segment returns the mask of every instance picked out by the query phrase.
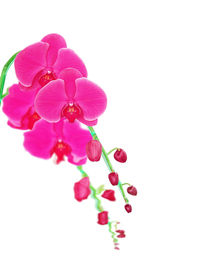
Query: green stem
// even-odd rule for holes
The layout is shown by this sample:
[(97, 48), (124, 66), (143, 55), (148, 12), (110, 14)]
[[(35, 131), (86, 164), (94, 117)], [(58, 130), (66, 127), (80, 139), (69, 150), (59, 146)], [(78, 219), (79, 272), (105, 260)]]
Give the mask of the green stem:
[[(96, 207), (99, 212), (105, 211), (104, 210), (101, 204), (101, 200), (97, 197), (96, 189), (91, 185), (91, 181), (90, 183), (90, 188), (92, 192), (92, 197), (96, 202)], [(108, 224), (108, 228), (114, 243), (117, 243), (118, 241), (118, 239), (114, 236), (116, 235), (114, 231), (112, 229), (112, 223), (114, 222), (109, 221)], [(85, 177), (89, 177), (87, 173), (83, 170), (83, 166), (77, 166), (77, 168), (81, 173), (83, 178)]]
[[(102, 156), (110, 172), (115, 172), (113, 167), (108, 156), (108, 155), (103, 146), (102, 147)], [(122, 184), (119, 180), (118, 185), (118, 186), (120, 190), (125, 202), (128, 203), (129, 203), (129, 201), (126, 196), (122, 186)], [(100, 141), (93, 127), (89, 126), (88, 127), (88, 128), (93, 138), (94, 139)]]
[(1, 71), (0, 82), (0, 105), (2, 100), (6, 95), (4, 94), (3, 96), (3, 92), (6, 78), (7, 74), (8, 71), (10, 67), (14, 61), (16, 57), (19, 52), (18, 52), (14, 54), (7, 62), (4, 66), (2, 72)]
[(118, 239), (114, 236), (116, 236), (116, 234), (112, 229), (112, 224), (114, 223), (109, 221), (108, 223), (109, 229), (110, 234), (111, 232), (111, 236), (112, 238), (114, 243), (118, 243)]
[(109, 155), (114, 151), (118, 149), (119, 148), (114, 148), (110, 150), (107, 154), (108, 155)]
[(131, 184), (129, 183), (123, 183), (122, 186), (127, 185), (131, 186)]

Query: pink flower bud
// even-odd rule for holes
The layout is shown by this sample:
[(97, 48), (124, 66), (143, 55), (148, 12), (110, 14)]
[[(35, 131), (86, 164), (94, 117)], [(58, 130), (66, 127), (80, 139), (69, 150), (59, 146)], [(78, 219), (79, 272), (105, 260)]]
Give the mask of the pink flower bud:
[(87, 143), (86, 148), (86, 152), (87, 156), (90, 161), (99, 161), (101, 157), (102, 151), (102, 147), (101, 143), (97, 140), (91, 140)]
[(115, 232), (120, 234), (116, 236), (119, 238), (125, 238), (126, 237), (125, 232), (124, 230), (116, 230), (117, 231)]
[(115, 161), (116, 159), (118, 162), (125, 163), (127, 160), (127, 156), (126, 152), (122, 149), (117, 149), (114, 154)]
[(98, 216), (98, 224), (103, 225), (109, 224), (108, 223), (108, 212), (107, 211), (103, 211), (99, 213)]
[(109, 179), (111, 184), (115, 186), (116, 185), (118, 185), (119, 179), (118, 174), (114, 172), (111, 172), (108, 176)]
[(91, 192), (89, 185), (90, 186), (89, 178), (87, 177), (82, 178), (79, 182), (78, 182), (74, 184), (74, 187), (75, 199), (80, 202), (81, 201), (85, 199), (87, 199)]
[(111, 201), (115, 201), (116, 200), (115, 197), (115, 192), (112, 190), (105, 190), (102, 195), (102, 197)]
[(132, 206), (130, 204), (126, 204), (125, 206), (125, 210), (129, 213), (132, 212)]
[(134, 186), (130, 186), (127, 188), (127, 192), (131, 195), (136, 196), (137, 194), (137, 190)]
[(119, 233), (121, 234), (117, 235), (117, 238), (125, 238), (126, 237), (125, 233)]
[(117, 233), (124, 234), (126, 232), (123, 230), (116, 230)]

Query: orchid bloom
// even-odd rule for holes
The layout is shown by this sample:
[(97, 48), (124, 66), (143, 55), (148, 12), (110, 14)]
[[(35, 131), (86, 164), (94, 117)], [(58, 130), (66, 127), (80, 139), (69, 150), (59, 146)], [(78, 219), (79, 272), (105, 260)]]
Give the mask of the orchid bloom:
[(24, 146), (26, 150), (34, 156), (45, 159), (49, 159), (55, 154), (57, 158), (57, 164), (64, 160), (65, 155), (67, 157), (69, 162), (75, 165), (80, 165), (85, 164), (87, 159), (86, 152), (86, 146), (87, 142), (91, 140), (92, 137), (88, 131), (81, 128), (78, 122), (71, 124), (67, 121), (62, 120), (57, 123), (49, 123), (44, 120), (39, 120), (34, 126), (32, 130), (25, 133), (24, 136)]
[(34, 100), (37, 93), (36, 89), (22, 91), (21, 87), (17, 84), (15, 84), (10, 87), (8, 91), (9, 93), (3, 100), (3, 111), (8, 117), (8, 125), (12, 127), (13, 128), (21, 129), (23, 130), (32, 129), (36, 121), (40, 120), (40, 116), (35, 112), (33, 104), (34, 104)]
[[(123, 149), (115, 147), (107, 153), (93, 127), (97, 124), (98, 118), (105, 111), (107, 104), (107, 98), (104, 92), (98, 85), (87, 79), (87, 70), (82, 60), (72, 50), (68, 48), (63, 37), (57, 34), (51, 34), (44, 37), (40, 42), (30, 45), (20, 52), (15, 53), (5, 64), (0, 77), (0, 106), (3, 99), (3, 110), (8, 118), (8, 123), (11, 127), (24, 130), (31, 130), (24, 133), (24, 147), (33, 156), (44, 159), (48, 159), (54, 157), (57, 164), (63, 161), (67, 158), (68, 162), (75, 165), (80, 172), (82, 178), (78, 182), (74, 183), (74, 195), (76, 200), (80, 202), (86, 199), (90, 196), (94, 199), (96, 208), (98, 210), (97, 223), (101, 225), (107, 225), (108, 229), (111, 234), (115, 249), (119, 250), (118, 243), (118, 239), (126, 236), (125, 231), (117, 227), (120, 222), (111, 220), (111, 215), (105, 209), (102, 203), (102, 198), (112, 202), (116, 201), (114, 190), (105, 188), (106, 185), (101, 185), (95, 188), (91, 182), (90, 176), (85, 171), (82, 165), (86, 163), (88, 157), (91, 162), (96, 162), (103, 158), (109, 171), (108, 180), (114, 186), (118, 187), (121, 193), (125, 203), (124, 207), (127, 213), (132, 213), (132, 207), (127, 197), (124, 188), (126, 184), (128, 186), (126, 190), (129, 195), (133, 196), (137, 196), (137, 189), (129, 183), (122, 183), (110, 160), (109, 155), (114, 151), (114, 160), (124, 164), (127, 160), (127, 154)], [(18, 79), (18, 84), (14, 84), (3, 94), (7, 72), (13, 62), (15, 66), (16, 75)], [(81, 127), (80, 122), (88, 126), (88, 130), (85, 130)]]
[(27, 47), (23, 50), (16, 56), (15, 63), (15, 69), (17, 77), (21, 85), (25, 87), (33, 88), (40, 88), (44, 86), (51, 81), (56, 79), (59, 74), (63, 69), (68, 68), (73, 68), (77, 69), (81, 72), (82, 76), (87, 77), (87, 71), (85, 66), (82, 60), (76, 55), (74, 51), (68, 48), (65, 41), (63, 37), (57, 34), (49, 34), (40, 41)]
[(16, 56), (15, 63), (15, 70), (20, 84), (15, 84), (9, 88), (9, 93), (4, 99), (3, 111), (8, 117), (8, 123), (11, 127), (25, 130), (28, 129), (32, 129), (35, 122), (41, 118), (36, 112), (34, 108), (34, 99), (40, 88), (41, 88), (53, 80), (55, 80), (61, 71), (66, 68), (75, 68), (79, 70), (83, 77), (87, 77), (87, 71), (85, 66), (81, 59), (70, 49), (67, 46), (63, 37), (57, 34), (49, 34), (43, 38), (41, 42), (36, 43), (27, 47)]
[(89, 126), (94, 126), (97, 122), (97, 118), (105, 111), (107, 103), (107, 99), (105, 94), (102, 89), (92, 82), (82, 76), (82, 74), (76, 69), (64, 69), (58, 76), (56, 80), (49, 83), (39, 91), (36, 97), (35, 102), (35, 109), (38, 114), (44, 119), (49, 122), (58, 122), (60, 119), (65, 118), (69, 120), (69, 122), (74, 122), (76, 119), (85, 124)]

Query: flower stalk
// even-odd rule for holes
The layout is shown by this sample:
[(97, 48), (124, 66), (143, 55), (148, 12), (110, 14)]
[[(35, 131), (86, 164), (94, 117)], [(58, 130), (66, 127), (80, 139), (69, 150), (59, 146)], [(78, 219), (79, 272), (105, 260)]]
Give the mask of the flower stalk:
[[(99, 212), (103, 212), (104, 210), (101, 204), (101, 200), (97, 197), (97, 192), (95, 188), (91, 185), (91, 181), (90, 184), (90, 188), (92, 192), (91, 197), (95, 200), (96, 204), (96, 208)], [(116, 234), (112, 229), (112, 223), (113, 225), (114, 221), (109, 221), (108, 224), (108, 229), (111, 234), (112, 240), (113, 238), (113, 244), (118, 243), (118, 239), (114, 236), (116, 236)], [(77, 168), (80, 172), (83, 178), (85, 177), (89, 177), (87, 173), (83, 170), (83, 166), (77, 166)], [(116, 221), (115, 223), (117, 223)]]
[[(115, 172), (113, 167), (111, 163), (107, 153), (104, 148), (102, 144), (102, 156), (110, 172)], [(125, 202), (126, 203), (127, 203), (128, 205), (129, 201), (126, 196), (122, 185), (123, 185), (119, 179), (118, 186)], [(89, 126), (88, 127), (88, 128), (93, 138), (94, 139), (99, 141), (99, 139), (93, 127)]]
[(7, 74), (7, 73), (9, 69), (13, 63), (16, 57), (19, 52), (18, 52), (14, 54), (6, 63), (3, 68), (2, 73), (1, 71), (0, 82), (0, 104), (1, 106), (1, 102), (3, 98), (7, 95), (7, 91), (4, 95), (3, 93), (5, 82)]

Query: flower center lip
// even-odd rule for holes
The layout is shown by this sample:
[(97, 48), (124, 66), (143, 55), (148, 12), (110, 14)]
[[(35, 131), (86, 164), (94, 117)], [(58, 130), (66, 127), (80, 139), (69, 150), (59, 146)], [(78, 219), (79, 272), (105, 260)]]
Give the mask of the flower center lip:
[(82, 112), (81, 113), (81, 109), (77, 104), (71, 103), (70, 103), (64, 107), (62, 113), (62, 115), (68, 119), (70, 123), (72, 123), (80, 116)]
[(57, 164), (61, 162), (62, 161), (64, 161), (64, 156), (68, 156), (71, 152), (71, 147), (67, 144), (61, 140), (60, 141), (59, 139), (53, 148), (51, 152), (51, 154), (56, 154), (57, 158)]
[(41, 75), (39, 79), (39, 83), (42, 87), (49, 83), (50, 81), (55, 80), (56, 80), (56, 76), (54, 72), (49, 70), (49, 71), (46, 72)]

